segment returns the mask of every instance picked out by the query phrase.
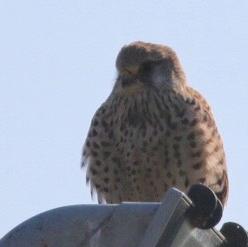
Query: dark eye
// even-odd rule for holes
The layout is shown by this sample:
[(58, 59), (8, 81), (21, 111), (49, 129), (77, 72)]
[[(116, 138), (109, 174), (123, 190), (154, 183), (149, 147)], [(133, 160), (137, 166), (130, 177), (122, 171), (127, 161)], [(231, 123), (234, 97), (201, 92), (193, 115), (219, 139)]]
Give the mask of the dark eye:
[(140, 67), (139, 71), (141, 74), (145, 74), (147, 75), (151, 73), (153, 68), (153, 63), (155, 62), (151, 61), (147, 61), (143, 63)]
[(151, 82), (153, 72), (154, 68), (154, 61), (147, 61), (142, 64), (141, 65), (139, 69), (139, 77), (141, 81), (149, 83), (150, 82)]

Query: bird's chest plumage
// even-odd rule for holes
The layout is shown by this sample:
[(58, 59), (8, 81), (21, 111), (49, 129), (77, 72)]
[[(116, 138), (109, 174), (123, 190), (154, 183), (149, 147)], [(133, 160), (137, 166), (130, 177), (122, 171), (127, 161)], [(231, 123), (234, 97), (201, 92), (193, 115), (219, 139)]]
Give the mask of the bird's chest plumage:
[(113, 130), (114, 132), (116, 147), (125, 157), (129, 157), (131, 152), (141, 156), (148, 155), (152, 156), (156, 153), (163, 152), (166, 147), (172, 143), (172, 139), (183, 131), (183, 126), (181, 123), (181, 119), (176, 116), (173, 108), (169, 104), (168, 99), (163, 98), (162, 96), (158, 97), (144, 94), (137, 98), (124, 101), (122, 107), (118, 107), (116, 113), (114, 121), (115, 125)]
[(89, 155), (89, 162), (88, 173), (89, 179), (98, 191), (98, 198), (104, 197), (109, 202), (132, 201), (160, 201), (169, 187), (175, 186), (185, 192), (190, 185), (199, 182), (211, 185), (214, 189), (221, 188), (220, 178), (224, 176), (225, 158), (222, 143), (210, 112), (194, 99), (190, 100), (184, 98), (179, 95), (151, 94), (142, 94), (134, 97), (116, 98), (110, 103), (101, 107), (92, 123), (92, 127), (86, 147), (85, 153)]
[[(123, 172), (128, 183), (135, 189), (145, 188), (146, 193), (140, 193), (145, 196), (152, 197), (148, 194), (154, 194), (156, 198), (163, 194), (164, 190), (174, 184), (182, 187), (185, 182), (185, 176), (186, 172), (182, 160), (184, 156), (182, 152), (183, 138), (185, 127), (181, 121), (182, 119), (176, 113), (173, 107), (167, 99), (160, 97), (150, 97), (144, 98), (141, 97), (132, 102), (128, 101), (128, 103), (119, 114), (114, 131), (116, 147), (116, 151), (123, 162)], [(147, 200), (152, 198), (141, 198)]]

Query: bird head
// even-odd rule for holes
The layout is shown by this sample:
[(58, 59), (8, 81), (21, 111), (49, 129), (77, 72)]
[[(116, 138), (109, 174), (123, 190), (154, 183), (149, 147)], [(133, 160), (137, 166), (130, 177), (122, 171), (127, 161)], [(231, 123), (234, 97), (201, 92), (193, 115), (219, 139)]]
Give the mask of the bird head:
[(138, 41), (125, 46), (121, 49), (117, 57), (116, 62), (116, 66), (118, 75), (115, 86), (115, 90), (126, 93), (135, 93), (138, 91), (146, 90), (148, 88), (155, 88), (159, 89), (164, 88), (174, 88), (179, 87), (185, 84), (185, 75), (175, 52), (170, 48), (166, 46), (142, 42)]

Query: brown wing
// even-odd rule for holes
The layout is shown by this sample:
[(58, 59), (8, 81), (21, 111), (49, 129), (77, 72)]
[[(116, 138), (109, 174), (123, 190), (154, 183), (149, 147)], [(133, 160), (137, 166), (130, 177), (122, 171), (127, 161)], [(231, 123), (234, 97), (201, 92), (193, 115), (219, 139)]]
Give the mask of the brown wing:
[(82, 162), (81, 166), (83, 167), (87, 166), (86, 179), (87, 184), (90, 184), (92, 198), (95, 192), (96, 192), (99, 203), (103, 203), (104, 199), (103, 195), (107, 188), (104, 184), (104, 179), (106, 182), (109, 178), (108, 170), (109, 171), (108, 165), (106, 161), (111, 152), (112, 146), (112, 132), (107, 123), (105, 117), (107, 107), (103, 104), (96, 112), (91, 122), (87, 137), (83, 149)]
[[(200, 130), (204, 130), (212, 134), (206, 138), (205, 137), (204, 143), (204, 147), (208, 148), (206, 155), (206, 159), (210, 158), (209, 159), (210, 164), (206, 167), (206, 171), (211, 179), (207, 182), (204, 183), (214, 190), (216, 194), (222, 203), (225, 204), (227, 200), (229, 187), (228, 180), (226, 162), (225, 154), (222, 139), (218, 131), (217, 127), (215, 123), (213, 114), (211, 109), (207, 102), (201, 94), (192, 88), (188, 87), (188, 93), (190, 102), (193, 106), (194, 109), (200, 108), (199, 112), (201, 128)], [(214, 157), (210, 160), (210, 159), (211, 157)]]

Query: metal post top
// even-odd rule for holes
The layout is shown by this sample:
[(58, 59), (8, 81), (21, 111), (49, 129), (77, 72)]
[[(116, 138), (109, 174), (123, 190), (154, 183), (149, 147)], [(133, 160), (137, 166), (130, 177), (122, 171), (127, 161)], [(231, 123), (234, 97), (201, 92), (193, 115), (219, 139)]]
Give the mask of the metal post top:
[(238, 247), (247, 247), (248, 239), (246, 231), (240, 226), (234, 223), (225, 223), (220, 232), (213, 228), (221, 218), (222, 212), (221, 208), (215, 194), (205, 186), (196, 185), (189, 194), (190, 198), (177, 189), (173, 188), (168, 191), (161, 203), (124, 203), (117, 205), (82, 205), (68, 206), (47, 211), (28, 220), (19, 225), (11, 231), (0, 240), (0, 247), (85, 247), (175, 247), (229, 247), (233, 246)]

